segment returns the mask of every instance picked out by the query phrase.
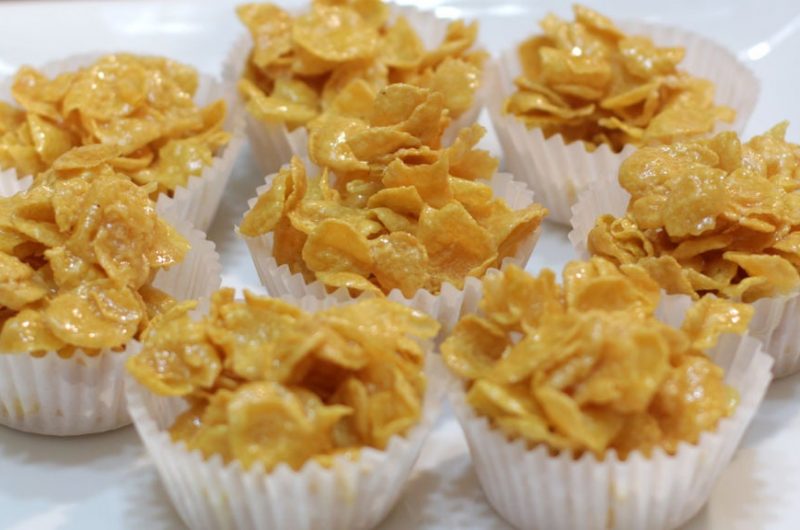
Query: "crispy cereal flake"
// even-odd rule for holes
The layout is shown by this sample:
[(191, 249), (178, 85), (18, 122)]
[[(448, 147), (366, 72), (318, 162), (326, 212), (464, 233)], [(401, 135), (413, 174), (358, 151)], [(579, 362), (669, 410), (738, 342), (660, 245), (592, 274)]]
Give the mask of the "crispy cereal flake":
[(260, 464), (267, 472), (283, 462), (296, 470), (312, 459), (329, 466), (334, 456), (344, 454), (356, 458), (361, 447), (385, 448), (392, 436), (403, 436), (421, 417), (425, 388), (423, 340), (434, 338), (440, 326), (429, 317), (404, 306), (381, 299), (372, 299), (324, 310), (311, 315), (286, 302), (245, 292), (244, 300), (235, 300), (233, 289), (222, 289), (212, 296), (210, 313), (197, 319), (188, 315), (194, 304), (178, 305), (157, 319), (146, 333), (142, 351), (127, 361), (128, 371), (143, 385), (158, 395), (186, 397), (191, 407), (177, 418), (170, 431), (173, 439), (201, 452), (208, 458), (217, 453), (227, 462), (237, 459), (245, 469)]
[(192, 68), (167, 59), (126, 54), (105, 55), (89, 66), (48, 79), (45, 75), (30, 67), (21, 67), (14, 79), (11, 94), (23, 110), (17, 110), (5, 103), (0, 103), (0, 169), (15, 168), (19, 176), (36, 175), (36, 183), (50, 183), (57, 179), (68, 179), (106, 163), (144, 187), (155, 183), (154, 193), (172, 193), (210, 165), (216, 153), (230, 141), (230, 135), (221, 129), (226, 115), (225, 101), (219, 100), (202, 109), (193, 102), (198, 83), (197, 74)]
[[(253, 45), (239, 88), (249, 112), (260, 121), (284, 123), (289, 130), (308, 125), (319, 116), (344, 116), (365, 119), (367, 110), (379, 91), (391, 83), (405, 83), (440, 92), (451, 117), (456, 118), (473, 106), (477, 91), (482, 81), (486, 53), (471, 50), (477, 39), (477, 24), (466, 26), (459, 21), (451, 24), (441, 45), (436, 50), (427, 50), (418, 34), (403, 16), (389, 21), (389, 6), (381, 0), (315, 0), (307, 11), (295, 17), (273, 4), (246, 4), (237, 9), (238, 16), (251, 34)], [(283, 90), (287, 83), (303, 86), (303, 99), (296, 98), (299, 93)]]
[(725, 132), (708, 139), (640, 149), (623, 162), (619, 174), (619, 184), (631, 194), (627, 214), (622, 218), (600, 217), (588, 237), (589, 251), (620, 264), (640, 264), (669, 292), (687, 294), (697, 298), (707, 293), (748, 302), (792, 292), (800, 286), (798, 247), (800, 240), (800, 197), (797, 193), (800, 162), (800, 146), (784, 140), (786, 124), (782, 124), (743, 144), (734, 132)]
[(628, 144), (641, 145), (664, 144), (711, 133), (717, 121), (732, 122), (735, 116), (733, 109), (713, 105), (714, 87), (709, 81), (695, 78), (677, 67), (684, 57), (684, 49), (677, 47), (658, 47), (646, 36), (626, 36), (607, 18), (583, 6), (573, 5), (575, 20), (569, 23), (551, 14), (539, 22), (543, 33), (530, 38), (519, 46), (518, 55), (523, 73), (515, 82), (517, 90), (505, 102), (505, 112), (512, 114), (530, 128), (541, 128), (546, 138), (560, 133), (566, 142), (582, 141), (589, 151), (604, 143), (618, 153)]
[(182, 260), (189, 249), (188, 242), (158, 216), (146, 191), (106, 165), (98, 173), (38, 186), (17, 195), (0, 199), (0, 226), (7, 236), (7, 244), (0, 253), (0, 299), (5, 315), (0, 333), (0, 352), (39, 352), (53, 350), (68, 358), (79, 347), (88, 353), (122, 348), (146, 328), (151, 318), (156, 318), (175, 303), (171, 297), (150, 285), (155, 273)]
[(555, 275), (546, 269), (536, 278), (513, 266), (484, 279), (484, 297), (480, 303), (480, 313), (464, 316), (441, 346), (442, 356), (449, 368), (465, 382), (466, 400), (479, 415), (487, 417), (493, 426), (512, 438), (522, 438), (531, 446), (545, 444), (551, 451), (572, 450), (574, 457), (588, 451), (602, 459), (608, 450), (615, 450), (623, 459), (636, 450), (648, 454), (657, 447), (674, 454), (680, 442), (696, 443), (703, 431), (714, 430), (720, 420), (732, 414), (737, 400), (735, 391), (724, 383), (723, 372), (702, 351), (715, 345), (721, 333), (743, 333), (752, 315), (752, 307), (712, 297), (704, 298), (689, 309), (682, 329), (674, 329), (654, 318), (659, 296), (658, 285), (638, 266), (619, 267), (599, 257), (585, 262), (571, 262), (565, 267), (563, 287), (555, 283)]
[(451, 146), (440, 146), (442, 132), (449, 119), (442, 94), (408, 84), (393, 84), (378, 92), (367, 119), (329, 114), (319, 116), (309, 126), (309, 155), (324, 171), (317, 179), (309, 179), (299, 158), (282, 169), (241, 222), (240, 233), (251, 238), (270, 232), (275, 234), (274, 254), (279, 263), (287, 265), (310, 281), (317, 279), (333, 290), (344, 286), (353, 291), (388, 292), (397, 288), (408, 298), (421, 288), (437, 293), (444, 282), (461, 288), (467, 276), (481, 277), (487, 269), (500, 266), (505, 258), (516, 254), (521, 244), (539, 227), (547, 211), (536, 203), (515, 211), (485, 183), (497, 169), (497, 159), (475, 147), (485, 131), (478, 125), (462, 130)]

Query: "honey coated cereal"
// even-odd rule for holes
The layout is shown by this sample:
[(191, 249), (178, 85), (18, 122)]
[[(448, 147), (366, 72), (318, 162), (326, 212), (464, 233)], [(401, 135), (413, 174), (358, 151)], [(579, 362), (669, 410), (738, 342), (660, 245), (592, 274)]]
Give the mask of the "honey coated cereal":
[(523, 439), (531, 446), (545, 444), (553, 453), (569, 449), (575, 456), (589, 451), (601, 459), (612, 449), (622, 458), (637, 450), (647, 455), (657, 447), (674, 454), (680, 442), (697, 443), (701, 432), (714, 430), (719, 420), (731, 415), (737, 403), (736, 391), (724, 383), (723, 370), (702, 353), (716, 344), (719, 334), (745, 331), (752, 314), (752, 307), (711, 297), (702, 298), (689, 309), (679, 330), (658, 321), (654, 314), (661, 293), (658, 286), (641, 267), (633, 265), (616, 266), (608, 261), (597, 257), (587, 262), (571, 262), (564, 268), (564, 286), (558, 285), (554, 273), (546, 269), (535, 278), (514, 266), (484, 279), (480, 313), (464, 316), (440, 348), (449, 369), (466, 382), (468, 404), (511, 439)]
[(245, 291), (243, 300), (235, 300), (233, 289), (222, 289), (213, 295), (209, 314), (195, 321), (189, 314), (196, 304), (189, 302), (175, 305), (145, 332), (142, 351), (128, 360), (128, 370), (143, 385), (158, 395), (186, 397), (191, 407), (176, 419), (170, 430), (173, 441), (183, 441), (189, 450), (198, 450), (207, 458), (219, 454), (225, 462), (236, 460), (246, 469), (259, 463), (267, 473), (282, 462), (297, 470), (311, 459), (328, 466), (338, 454), (357, 459), (361, 447), (384, 449), (393, 435), (402, 436), (419, 421), (426, 387), (424, 352), (418, 340), (433, 338), (440, 325), (424, 314), (383, 299), (366, 300), (309, 314), (282, 300), (257, 296)]
[(188, 242), (157, 215), (148, 194), (156, 184), (140, 187), (108, 166), (102, 166), (90, 174), (35, 187), (25, 192), (0, 200), (0, 353), (29, 352), (38, 355), (53, 350), (68, 358), (79, 348), (89, 355), (96, 355), (104, 349), (119, 349), (145, 329), (148, 322), (174, 303), (173, 298), (150, 285), (155, 273), (182, 260), (189, 249)]
[(523, 73), (515, 80), (516, 90), (505, 102), (504, 111), (515, 116), (531, 128), (541, 128), (546, 138), (560, 133), (566, 142), (582, 141), (589, 151), (605, 143), (615, 152), (621, 151), (626, 144), (641, 145), (663, 144), (711, 133), (717, 121), (732, 122), (736, 115), (732, 108), (714, 105), (714, 86), (710, 81), (694, 77), (678, 68), (686, 53), (683, 47), (659, 47), (646, 36), (624, 34), (609, 18), (580, 5), (573, 5), (575, 21), (568, 22), (551, 13), (540, 21), (541, 34), (531, 37), (519, 46), (518, 53)]
[(587, 243), (590, 252), (621, 264), (635, 263), (644, 268), (670, 293), (688, 294), (696, 299), (706, 293), (747, 302), (793, 292), (800, 283), (800, 197), (796, 192), (800, 183), (800, 146), (784, 140), (788, 123), (783, 123), (743, 144), (733, 132), (722, 133), (710, 139), (640, 149), (622, 164), (619, 175), (619, 184), (631, 194), (627, 214), (621, 218), (605, 215), (599, 218), (588, 236)]
[(477, 124), (462, 130), (451, 147), (440, 146), (441, 134), (449, 120), (442, 93), (398, 83), (382, 89), (364, 117), (356, 118), (331, 114), (323, 115), (309, 126), (309, 153), (313, 161), (323, 168), (321, 175), (309, 179), (304, 166), (297, 158), (281, 170), (242, 221), (240, 234), (251, 237), (273, 231), (275, 238), (275, 258), (279, 264), (288, 264), (293, 273), (301, 272), (308, 281), (318, 280), (331, 288), (346, 287), (357, 290), (387, 293), (396, 287), (408, 298), (419, 288), (437, 293), (444, 281), (461, 288), (466, 276), (481, 276), (489, 268), (499, 266), (504, 258), (513, 255), (521, 241), (537, 229), (547, 211), (537, 203), (515, 212), (501, 199), (495, 198), (490, 187), (478, 180), (491, 178), (499, 162), (487, 152), (474, 147), (486, 131)]
[(285, 123), (289, 130), (306, 125), (317, 117), (330, 112), (353, 118), (363, 118), (379, 91), (389, 84), (402, 82), (441, 92), (450, 117), (456, 118), (472, 106), (481, 81), (486, 52), (472, 51), (478, 32), (477, 23), (466, 24), (462, 21), (451, 22), (443, 40), (437, 48), (428, 50), (408, 20), (402, 16), (390, 21), (389, 6), (380, 0), (314, 0), (307, 12), (294, 16), (274, 4), (248, 4), (237, 7), (237, 14), (252, 36), (253, 44), (239, 87), (249, 112), (260, 121)]
[[(115, 54), (101, 57), (91, 65), (50, 78), (30, 66), (22, 67), (14, 77), (11, 92), (19, 107), (0, 101), (0, 169), (15, 168), (19, 176), (37, 175), (53, 167), (58, 159), (61, 169), (105, 163), (138, 185), (155, 184), (154, 193), (172, 193), (211, 164), (214, 154), (229, 142), (230, 134), (221, 128), (227, 113), (223, 99), (199, 108), (193, 100), (198, 84), (198, 75), (193, 68), (165, 58)], [(61, 156), (73, 151), (67, 159)]]

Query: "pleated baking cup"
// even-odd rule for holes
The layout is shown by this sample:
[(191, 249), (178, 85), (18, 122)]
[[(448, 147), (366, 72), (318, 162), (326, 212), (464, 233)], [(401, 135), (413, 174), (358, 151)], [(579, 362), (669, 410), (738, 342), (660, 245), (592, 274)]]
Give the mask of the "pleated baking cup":
[[(582, 142), (567, 143), (559, 133), (546, 139), (540, 128), (529, 129), (515, 116), (503, 113), (504, 101), (516, 91), (514, 80), (521, 75), (522, 70), (515, 46), (500, 55), (488, 68), (491, 88), (487, 93), (486, 104), (504, 154), (505, 169), (529, 184), (542, 204), (551, 210), (551, 220), (568, 225), (571, 215), (570, 208), (576, 201), (579, 194), (593, 182), (609, 182), (616, 179), (621, 162), (636, 150), (634, 146), (627, 144), (620, 153), (614, 153), (605, 143), (589, 153)], [(732, 129), (741, 134), (754, 108), (759, 92), (759, 84), (754, 74), (729, 51), (704, 37), (674, 28), (637, 22), (619, 24), (626, 33), (648, 35), (659, 46), (683, 46), (687, 53), (679, 68), (695, 76), (711, 80), (715, 86), (715, 104), (729, 106), (737, 112), (733, 125), (717, 121), (716, 130)]]
[[(103, 350), (99, 355), (89, 356), (80, 350), (68, 359), (61, 358), (53, 350), (40, 357), (35, 357), (27, 353), (0, 353), (0, 425), (27, 432), (59, 436), (69, 436), (103, 432), (127, 425), (131, 421), (126, 409), (124, 395), (124, 365), (127, 358), (140, 347), (138, 341), (131, 340), (122, 351)], [(152, 284), (179, 300), (208, 297), (220, 286), (222, 268), (213, 244), (186, 220), (171, 218), (168, 212), (163, 216), (189, 240), (191, 248), (184, 261), (167, 270), (159, 271)]]
[[(245, 126), (244, 109), (234, 87), (220, 82), (213, 76), (199, 73), (198, 78), (199, 83), (194, 99), (198, 106), (204, 106), (220, 99), (226, 100), (227, 115), (222, 128), (231, 134), (231, 141), (216, 153), (210, 165), (205, 167), (200, 175), (189, 177), (187, 185), (178, 187), (173, 194), (174, 206), (182, 218), (188, 220), (196, 227), (203, 231), (207, 230), (213, 220), (236, 161), (245, 141)], [(73, 56), (62, 60), (50, 62), (38, 68), (49, 78), (65, 72), (88, 66), (107, 53), (92, 53)], [(11, 92), (12, 77), (0, 81), (0, 101), (14, 102)], [(0, 180), (7, 181), (18, 176), (14, 168), (0, 172)], [(158, 201), (168, 199), (168, 195), (160, 194)]]
[(594, 227), (597, 219), (603, 215), (612, 215), (616, 217), (622, 217), (626, 214), (631, 195), (618, 183), (617, 176), (607, 182), (597, 181), (589, 184), (579, 195), (577, 200), (571, 209), (570, 224), (572, 228), (567, 236), (580, 259), (588, 259), (590, 255), (587, 244), (588, 235)]
[[(754, 313), (747, 333), (763, 342), (764, 351), (774, 358), (773, 373), (775, 378), (785, 377), (800, 371), (800, 293), (800, 288), (787, 295), (760, 299), (753, 303)], [(587, 259), (590, 254), (587, 247), (587, 238), (599, 215), (610, 214), (618, 217), (625, 216), (630, 196), (617, 182), (606, 184), (594, 183), (582, 193), (573, 208), (572, 229), (568, 236), (572, 245), (580, 259)], [(689, 297), (685, 295), (683, 304), (688, 304)], [(677, 299), (681, 295), (675, 295), (666, 299)]]
[[(307, 158), (308, 134), (303, 126), (291, 131), (281, 122), (268, 123), (257, 119), (245, 111), (247, 135), (250, 141), (252, 153), (262, 173), (267, 174), (275, 172), (284, 164), (289, 162), (293, 154)], [(436, 48), (445, 36), (447, 27), (453, 21), (437, 17), (432, 10), (422, 10), (409, 6), (390, 5), (392, 19), (403, 15), (428, 49)], [(225, 83), (235, 87), (242, 75), (252, 47), (252, 40), (249, 33), (244, 33), (237, 39), (228, 54), (222, 68), (222, 78)], [(451, 145), (460, 130), (476, 122), (483, 107), (487, 92), (486, 74), (484, 71), (484, 79), (475, 95), (473, 105), (449, 125), (442, 138), (442, 145)], [(288, 10), (295, 15), (307, 12), (307, 8)]]
[(641, 530), (666, 530), (679, 527), (696, 514), (707, 501), (716, 482), (731, 459), (769, 384), (772, 359), (762, 352), (759, 340), (724, 335), (719, 345), (711, 354), (712, 358), (725, 369), (727, 382), (740, 392), (740, 401), (733, 415), (720, 421), (715, 431), (704, 433), (696, 444), (681, 443), (675, 455), (669, 455), (659, 448), (648, 457), (637, 451), (623, 461), (612, 451), (600, 462), (590, 453), (575, 459), (565, 452), (553, 457), (543, 445), (530, 450), (523, 440), (510, 441), (499, 431), (492, 427), (486, 418), (477, 416), (467, 403), (461, 382), (451, 378), (449, 398), (464, 432), (482, 489), (494, 509), (511, 524), (522, 530)]
[[(301, 273), (292, 273), (288, 265), (279, 265), (274, 257), (274, 233), (268, 233), (257, 237), (247, 237), (240, 235), (246, 242), (261, 282), (272, 296), (289, 296), (297, 298), (309, 295), (321, 299), (330, 297), (342, 303), (353, 298), (345, 287), (329, 293), (324, 284), (318, 280), (308, 284)], [(443, 283), (438, 295), (420, 288), (411, 298), (406, 298), (398, 288), (393, 290), (386, 296), (390, 300), (427, 313), (442, 324), (441, 336), (450, 331), (472, 301), (480, 299), (481, 293), (481, 279), (467, 276), (461, 289), (450, 283)], [(531, 190), (508, 174), (498, 173), (488, 183), (496, 197), (504, 199), (512, 209), (517, 210), (534, 203), (534, 195)], [(541, 226), (519, 244), (515, 255), (503, 259), (502, 268), (512, 263), (525, 268), (539, 237)], [(257, 189), (257, 195), (248, 202), (250, 209), (254, 206), (260, 195), (268, 191), (276, 174), (266, 176), (265, 184)]]
[[(312, 460), (296, 472), (283, 463), (267, 474), (260, 465), (245, 471), (237, 461), (226, 465), (218, 455), (205, 460), (199, 451), (189, 452), (184, 443), (173, 443), (167, 431), (186, 404), (182, 399), (156, 396), (129, 377), (125, 383), (130, 414), (171, 500), (181, 518), (191, 529), (337, 530), (370, 529), (384, 519), (399, 498), (423, 444), (439, 415), (444, 395), (444, 368), (430, 354), (426, 370), (428, 384), (421, 421), (404, 436), (393, 436), (384, 451), (368, 448), (362, 449), (357, 461), (338, 456), (330, 468), (324, 468)], [(312, 311), (333, 305), (333, 301), (308, 298), (292, 301), (306, 310)]]
[[(800, 310), (800, 288), (788, 295), (760, 299), (753, 303), (754, 313), (748, 329), (748, 334), (761, 342), (764, 350), (774, 361), (772, 368), (773, 377), (777, 379), (797, 373), (800, 369)], [(663, 297), (666, 311), (678, 311), (672, 307), (678, 308), (691, 304), (691, 298), (687, 295), (672, 295)]]

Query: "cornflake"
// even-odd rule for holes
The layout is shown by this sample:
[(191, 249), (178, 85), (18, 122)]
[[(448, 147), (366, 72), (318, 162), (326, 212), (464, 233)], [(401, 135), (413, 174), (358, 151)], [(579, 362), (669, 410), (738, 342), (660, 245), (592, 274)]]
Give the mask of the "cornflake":
[(172, 297), (150, 285), (155, 273), (182, 260), (189, 249), (188, 242), (168, 224), (159, 218), (148, 196), (149, 187), (139, 187), (106, 165), (91, 174), (36, 187), (16, 195), (0, 199), (0, 353), (29, 352), (38, 355), (53, 350), (63, 357), (71, 357), (78, 347), (89, 355), (97, 355), (104, 349), (121, 349), (144, 330), (150, 321), (174, 303)]
[(478, 29), (477, 23), (454, 22), (449, 25), (445, 37), (437, 49), (427, 50), (416, 32), (403, 15), (389, 22), (389, 6), (380, 0), (313, 0), (310, 11), (294, 17), (274, 4), (248, 4), (237, 7), (237, 14), (252, 36), (253, 44), (239, 88), (252, 115), (265, 122), (284, 123), (289, 130), (306, 125), (317, 116), (331, 113), (352, 118), (364, 118), (379, 91), (391, 83), (406, 83), (440, 92), (451, 117), (457, 118), (473, 105), (487, 55), (481, 51), (470, 51), (476, 40)]
[(203, 108), (198, 107), (193, 100), (198, 84), (197, 72), (191, 67), (164, 58), (118, 54), (103, 56), (90, 66), (61, 74), (52, 79), (31, 67), (22, 67), (15, 76), (11, 92), (21, 109), (0, 101), (0, 169), (15, 168), (19, 176), (37, 175), (50, 169), (75, 169), (107, 164), (140, 186), (155, 184), (153, 191), (170, 194), (210, 165), (216, 152), (230, 141), (230, 135), (222, 129), (226, 114), (225, 101), (219, 100)]
[(589, 234), (587, 243), (590, 252), (621, 264), (635, 263), (646, 269), (668, 292), (684, 294), (697, 298), (707, 293), (747, 302), (790, 293), (800, 285), (800, 179), (800, 146), (785, 141), (786, 122), (743, 144), (733, 132), (722, 133), (710, 139), (639, 149), (621, 165), (619, 184), (631, 194), (627, 214), (621, 218), (606, 215), (599, 218)]
[(440, 348), (450, 370), (466, 381), (466, 401), (480, 415), (511, 439), (523, 439), (532, 447), (543, 443), (551, 452), (570, 451), (576, 457), (589, 451), (601, 459), (612, 449), (623, 459), (636, 450), (648, 455), (657, 447), (674, 454), (681, 442), (696, 443), (703, 432), (715, 430), (720, 420), (733, 414), (738, 398), (735, 390), (724, 383), (723, 370), (702, 352), (716, 344), (719, 334), (744, 332), (752, 315), (752, 307), (711, 297), (702, 298), (689, 309), (681, 329), (672, 328), (656, 319), (654, 315), (661, 290), (642, 267), (629, 265), (618, 268), (606, 259), (594, 258), (587, 262), (570, 262), (564, 269), (564, 286), (558, 285), (554, 273), (546, 269), (534, 278), (515, 266), (483, 279), (483, 298), (479, 305), (480, 313), (464, 316)]
[(514, 255), (521, 241), (537, 229), (547, 211), (537, 203), (515, 212), (504, 200), (494, 197), (491, 187), (477, 180), (491, 178), (499, 162), (487, 152), (474, 148), (485, 132), (478, 124), (461, 131), (451, 147), (440, 146), (441, 134), (449, 120), (441, 93), (397, 83), (380, 91), (366, 119), (348, 118), (331, 114), (322, 115), (309, 125), (309, 153), (312, 161), (323, 168), (321, 176), (309, 179), (303, 164), (296, 158), (276, 175), (270, 190), (261, 195), (240, 226), (240, 234), (251, 237), (273, 232), (276, 262), (289, 265), (293, 273), (302, 273), (307, 281), (319, 280), (332, 289), (346, 287), (356, 291), (387, 292), (398, 288), (407, 298), (420, 288), (436, 293), (445, 281), (462, 288), (466, 276), (482, 276), (487, 269), (499, 266), (505, 257)]
[(626, 144), (641, 145), (663, 144), (711, 133), (717, 121), (732, 122), (735, 116), (733, 109), (714, 105), (714, 86), (710, 81), (694, 77), (677, 68), (686, 51), (680, 47), (657, 47), (648, 37), (626, 35), (607, 18), (583, 6), (573, 5), (575, 22), (567, 22), (550, 13), (539, 24), (543, 33), (530, 38), (519, 45), (518, 54), (523, 74), (515, 80), (516, 90), (505, 102), (504, 111), (514, 115), (530, 128), (540, 128), (546, 138), (560, 133), (566, 142), (582, 141), (589, 152), (605, 143), (615, 152), (621, 151)]
[(244, 300), (234, 300), (234, 289), (222, 289), (212, 296), (210, 313), (197, 321), (188, 316), (196, 304), (191, 302), (174, 305), (145, 331), (143, 350), (128, 360), (127, 369), (140, 383), (158, 395), (186, 397), (190, 408), (178, 417), (170, 430), (173, 441), (186, 443), (188, 450), (199, 450), (207, 459), (218, 453), (226, 463), (237, 459), (245, 469), (260, 464), (267, 473), (282, 462), (297, 470), (312, 459), (328, 466), (338, 454), (355, 459), (363, 446), (384, 450), (392, 436), (402, 436), (420, 420), (426, 385), (423, 350), (418, 340), (434, 338), (440, 325), (426, 315), (383, 299), (370, 299), (309, 314), (284, 301), (244, 293)]

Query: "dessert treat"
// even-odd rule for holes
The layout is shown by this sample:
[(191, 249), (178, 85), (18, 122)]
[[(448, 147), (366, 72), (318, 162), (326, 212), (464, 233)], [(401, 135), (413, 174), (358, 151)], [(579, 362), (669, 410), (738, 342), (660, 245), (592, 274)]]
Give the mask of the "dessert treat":
[(439, 325), (426, 315), (380, 298), (338, 306), (311, 298), (294, 303), (244, 292), (244, 300), (235, 300), (233, 289), (222, 289), (213, 295), (209, 312), (203, 315), (189, 315), (195, 303), (176, 305), (147, 331), (140, 352), (128, 361), (128, 369), (138, 383), (132, 381), (128, 391), (132, 417), (182, 518), (190, 526), (232, 527), (247, 519), (253, 528), (371, 528), (386, 515), (399, 495), (438, 409), (436, 393), (427, 377), (434, 373), (425, 369), (427, 346), (417, 341), (435, 336)]
[(242, 142), (243, 119), (237, 111), (238, 104), (226, 102), (224, 87), (208, 76), (200, 76), (193, 68), (168, 59), (127, 54), (113, 54), (100, 56), (81, 56), (47, 65), (40, 70), (24, 66), (0, 90), (0, 170), (4, 170), (4, 177), (33, 175), (36, 182), (48, 170), (68, 170), (104, 162), (140, 186), (153, 185), (150, 192), (154, 201), (165, 195), (181, 203), (190, 220), (204, 229), (210, 223)]
[(800, 165), (800, 146), (784, 140), (787, 124), (783, 123), (744, 144), (733, 132), (722, 133), (710, 139), (640, 149), (621, 165), (618, 185), (601, 192), (585, 196), (577, 207), (572, 240), (579, 248), (621, 264), (635, 263), (644, 268), (669, 293), (686, 295), (695, 299), (706, 294), (753, 303), (756, 312), (750, 332), (765, 343), (765, 350), (776, 357), (776, 375), (785, 375), (800, 367), (800, 348), (794, 334), (795, 299), (800, 288), (799, 258), (800, 198), (797, 193), (797, 169)]
[(392, 6), (382, 1), (346, 2), (315, 0), (306, 8), (293, 14), (273, 4), (248, 4), (237, 7), (237, 14), (250, 33), (234, 47), (225, 69), (225, 80), (237, 83), (248, 112), (248, 130), (256, 158), (265, 174), (274, 172), (294, 154), (304, 155), (308, 136), (305, 129), (321, 116), (331, 113), (362, 119), (379, 91), (389, 84), (403, 82), (442, 93), (450, 119), (457, 120), (446, 136), (451, 141), (459, 129), (476, 121), (482, 102), (483, 69), (487, 54), (475, 49), (478, 27), (477, 22), (449, 21), (437, 18), (430, 12)]
[(494, 69), (494, 89), (490, 96), (489, 109), (511, 172), (529, 182), (557, 221), (566, 223), (578, 193), (593, 181), (615, 174), (620, 162), (637, 146), (665, 144), (707, 135), (734, 122), (740, 130), (755, 103), (757, 83), (751, 74), (726, 51), (695, 36), (641, 24), (617, 25), (608, 18), (583, 6), (574, 5), (574, 21), (565, 21), (551, 13), (539, 22), (542, 33), (531, 37), (501, 56)]
[(745, 331), (753, 308), (713, 297), (702, 298), (682, 314), (661, 315), (668, 322), (684, 316), (678, 329), (656, 317), (661, 291), (643, 268), (633, 265), (620, 267), (597, 257), (587, 262), (571, 262), (565, 267), (563, 288), (549, 269), (534, 278), (514, 266), (485, 278), (478, 313), (464, 316), (441, 346), (444, 361), (459, 381), (453, 381), (451, 399), (465, 433), (483, 490), (498, 513), (519, 528), (675, 528), (688, 519), (704, 504), (717, 477), (728, 462), (769, 383), (771, 359), (761, 352), (757, 340), (728, 336), (711, 358), (703, 352), (716, 347), (721, 334)]
[[(498, 161), (487, 152), (475, 147), (485, 131), (478, 125), (462, 130), (452, 146), (441, 145), (441, 133), (448, 120), (442, 94), (399, 83), (381, 90), (366, 120), (325, 115), (310, 130), (310, 158), (324, 169), (310, 178), (303, 163), (297, 158), (268, 180), (242, 221), (238, 231), (246, 238), (259, 273), (273, 295), (327, 294), (324, 288), (389, 294), (397, 290), (400, 297), (411, 301), (421, 290), (437, 297), (448, 283), (457, 291), (463, 290), (469, 278), (482, 276), (489, 268), (498, 267), (509, 257), (524, 265), (535, 241), (536, 233), (547, 210), (532, 202), (530, 194), (505, 179), (492, 183)], [(301, 283), (306, 292), (293, 292), (288, 282)]]
[(43, 434), (74, 435), (117, 428), (129, 422), (122, 399), (122, 365), (131, 348), (152, 320), (181, 299), (209, 294), (219, 281), (218, 258), (203, 234), (178, 221), (177, 229), (159, 216), (148, 196), (148, 190), (105, 166), (90, 174), (39, 186), (0, 200), (0, 293), (2, 308), (2, 326), (0, 330), (0, 423), (14, 428)]

